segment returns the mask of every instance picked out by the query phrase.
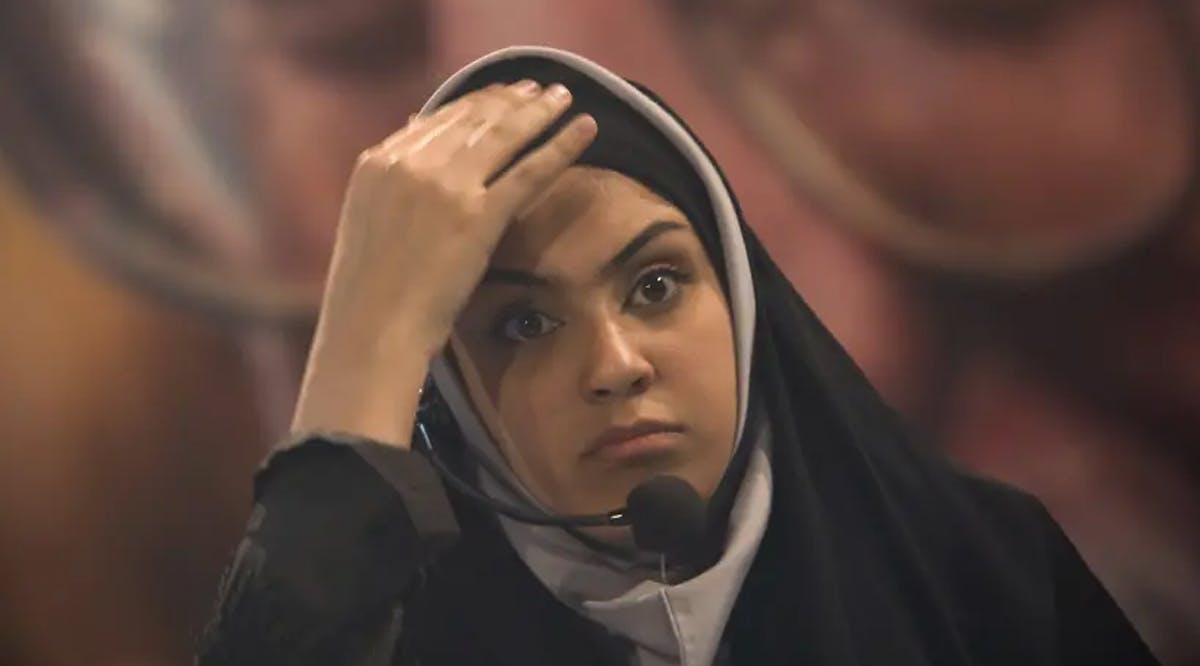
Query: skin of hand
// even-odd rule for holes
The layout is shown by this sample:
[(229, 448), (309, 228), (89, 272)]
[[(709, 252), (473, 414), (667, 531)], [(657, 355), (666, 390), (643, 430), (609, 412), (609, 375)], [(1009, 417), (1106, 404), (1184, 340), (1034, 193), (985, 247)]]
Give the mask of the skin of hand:
[(597, 133), (595, 121), (584, 113), (573, 119), (552, 138), (492, 180), (496, 173), (570, 106), (570, 93), (557, 83), (544, 89), (532, 80), (509, 85), (496, 84), (470, 94), (406, 125), (403, 129), (361, 154), (347, 188), (318, 322), (292, 424), (292, 432), (321, 430), (348, 433), (407, 448), (419, 393), (432, 357), (443, 347), (460, 312), (485, 271), (491, 255), (511, 220), (577, 159)]

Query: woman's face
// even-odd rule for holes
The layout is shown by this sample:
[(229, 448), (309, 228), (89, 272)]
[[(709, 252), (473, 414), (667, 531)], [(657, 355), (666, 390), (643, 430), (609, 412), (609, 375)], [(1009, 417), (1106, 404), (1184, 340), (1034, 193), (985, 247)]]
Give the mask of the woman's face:
[(706, 497), (712, 494), (731, 456), (736, 424), (736, 378), (730, 313), (719, 280), (687, 218), (679, 210), (631, 179), (609, 170), (573, 166), (514, 222), (494, 253), (490, 268), (457, 323), (454, 350), (473, 398), (514, 472), (540, 502), (560, 513), (602, 512), (624, 504), (627, 493), (640, 482), (662, 473), (681, 476)]

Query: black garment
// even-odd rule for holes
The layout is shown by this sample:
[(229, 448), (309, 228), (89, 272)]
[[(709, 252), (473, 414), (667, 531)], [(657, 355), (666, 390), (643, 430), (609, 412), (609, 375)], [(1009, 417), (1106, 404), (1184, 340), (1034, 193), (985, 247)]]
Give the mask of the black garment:
[(309, 666), (407, 664), (554, 664), (605, 665), (629, 663), (630, 647), (563, 607), (527, 570), (490, 518), (473, 513), (468, 506), (457, 507), (461, 522), (443, 509), (448, 499), (427, 482), (437, 479), (429, 465), (417, 454), (362, 440), (338, 443), (316, 438), (276, 455), (256, 480), (256, 504), (248, 531), (221, 585), (217, 611), (201, 638), (198, 666)]
[[(560, 604), (533, 576), (488, 519), (460, 506), (463, 536), (453, 545), (447, 543), (458, 528), (435, 492), (417, 497), (412, 488), (427, 488), (433, 473), (419, 456), (366, 442), (343, 447), (316, 440), (277, 456), (260, 480), (260, 497), (251, 526), (222, 585), (218, 611), (202, 640), (197, 666), (319, 666), (373, 664), (542, 664), (617, 665), (630, 663), (631, 648)], [(894, 595), (868, 576), (850, 590), (799, 590), (788, 585), (803, 563), (789, 549), (777, 510), (726, 629), (729, 664), (871, 664), (926, 663), (1116, 665), (1154, 663), (1138, 638), (1063, 535), (1033, 499), (997, 484), (960, 476), (958, 485), (973, 498), (972, 518), (990, 526), (994, 549), (981, 564), (968, 549), (945, 552), (969, 578), (996, 561), (1007, 563), (1005, 575), (958, 589), (924, 588), (920, 573), (899, 575), (890, 588), (909, 588), (921, 600), (911, 608), (895, 608)], [(387, 480), (353, 449), (376, 447), (374, 455), (390, 457), (391, 476)], [(798, 613), (829, 600), (833, 593), (841, 598), (830, 617), (817, 612), (797, 623)], [(433, 520), (413, 520), (409, 513), (423, 510)], [(954, 541), (954, 527), (935, 528)], [(883, 612), (891, 615), (888, 622), (871, 623)], [(995, 588), (1009, 589), (998, 605)], [(852, 572), (859, 555), (843, 565)], [(960, 661), (955, 653), (970, 655), (971, 662)]]
[[(1141, 640), (1040, 504), (1018, 491), (960, 473), (941, 457), (911, 441), (902, 424), (792, 287), (739, 216), (757, 303), (750, 390), (751, 411), (770, 421), (773, 504), (767, 529), (724, 631), (723, 652), (732, 664), (1008, 666), (1137, 666), (1156, 663)], [(361, 663), (482, 664), (629, 664), (629, 647), (558, 602), (525, 567), (489, 516), (466, 504), (454, 507), (460, 538), (448, 547), (456, 528), (443, 494), (420, 457), (360, 441), (347, 448), (315, 443), (279, 454), (258, 481), (258, 516), (222, 589), (220, 608), (203, 644), (201, 664), (357, 664)], [(716, 205), (695, 173), (716, 165), (708, 155), (686, 157), (653, 133), (667, 107), (651, 96), (617, 99), (595, 77), (548, 57), (522, 56), (471, 76), (464, 89), (528, 72), (543, 82), (567, 80), (579, 109), (597, 115), (601, 137), (620, 136), (623, 148), (589, 152), (588, 160), (627, 173), (646, 172), (647, 184), (685, 210), (715, 265), (725, 265)]]

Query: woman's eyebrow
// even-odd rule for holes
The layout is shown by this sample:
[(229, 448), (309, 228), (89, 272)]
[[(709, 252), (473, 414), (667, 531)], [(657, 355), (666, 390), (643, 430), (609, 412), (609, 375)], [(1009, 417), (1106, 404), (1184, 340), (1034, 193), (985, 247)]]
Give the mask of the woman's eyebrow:
[[(670, 231), (687, 229), (689, 225), (677, 221), (661, 220), (652, 223), (643, 229), (609, 260), (602, 267), (599, 274), (602, 278), (608, 276), (628, 262), (641, 248), (659, 236)], [(529, 287), (553, 287), (553, 280), (526, 270), (490, 267), (485, 271), (480, 284), (504, 284)]]
[(621, 268), (625, 264), (643, 247), (657, 237), (669, 231), (688, 229), (688, 225), (677, 221), (665, 220), (660, 220), (649, 225), (640, 232), (609, 260), (600, 271), (601, 277), (609, 275)]

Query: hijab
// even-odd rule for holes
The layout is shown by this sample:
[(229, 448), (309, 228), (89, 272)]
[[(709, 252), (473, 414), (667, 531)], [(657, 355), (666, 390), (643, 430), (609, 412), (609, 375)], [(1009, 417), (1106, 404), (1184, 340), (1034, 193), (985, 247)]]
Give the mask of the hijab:
[[(690, 221), (720, 279), (730, 307), (737, 380), (738, 420), (731, 462), (710, 503), (710, 542), (704, 553), (666, 573), (667, 564), (656, 555), (618, 550), (561, 528), (531, 526), (501, 517), (502, 531), (529, 569), (560, 601), (637, 646), (639, 663), (707, 666), (713, 660), (724, 624), (765, 528), (770, 505), (769, 438), (763, 422), (747, 427), (750, 410), (748, 397), (755, 310), (753, 283), (736, 205), (721, 176), (686, 129), (648, 96), (647, 91), (574, 54), (537, 47), (516, 47), (490, 54), (464, 68), (434, 92), (425, 112), (486, 85), (532, 79), (544, 84), (563, 83), (572, 93), (572, 108), (512, 161), (540, 145), (579, 112), (591, 113), (600, 128), (598, 136), (575, 163), (615, 171), (634, 179), (678, 208)], [(493, 439), (506, 436), (473, 376), (465, 354), (437, 359), (431, 372), (479, 466), (478, 481), (483, 490), (499, 500), (547, 512), (509, 469)]]
[[(514, 47), (487, 55), (450, 77), (427, 102), (425, 112), (486, 84), (531, 78), (545, 84), (562, 82), (573, 92), (572, 108), (535, 145), (580, 111), (595, 116), (600, 134), (579, 163), (613, 169), (639, 181), (686, 213), (721, 278), (731, 308), (738, 378), (738, 431), (734, 455), (711, 503), (717, 551), (698, 575), (678, 585), (647, 580), (637, 561), (616, 559), (559, 530), (500, 522), (505, 536), (537, 579), (567, 606), (636, 644), (640, 663), (709, 664), (722, 654), (736, 663), (877, 664), (1055, 664), (1092, 649), (1113, 663), (1153, 663), (1139, 639), (1039, 503), (1013, 489), (960, 472), (941, 456), (919, 444), (793, 287), (752, 232), (716, 162), (686, 125), (654, 94), (577, 55), (541, 47)], [(508, 469), (493, 443), (485, 408), (471, 401), (467, 374), (444, 356), (431, 369), (437, 390), (453, 414), (453, 431), (474, 454), (475, 476), (484, 492), (543, 510)], [(1077, 628), (1099, 629), (1107, 641), (1070, 641)]]

